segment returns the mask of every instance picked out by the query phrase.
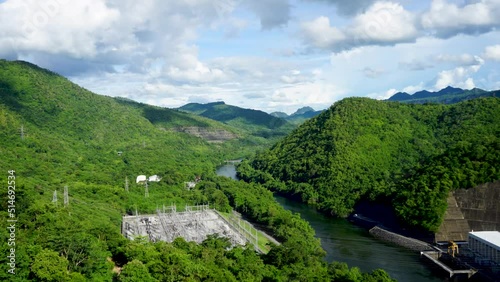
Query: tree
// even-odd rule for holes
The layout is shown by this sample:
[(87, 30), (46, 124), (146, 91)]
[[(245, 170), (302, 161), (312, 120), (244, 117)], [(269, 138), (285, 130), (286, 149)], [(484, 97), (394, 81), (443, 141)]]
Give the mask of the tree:
[(60, 256), (57, 252), (47, 249), (43, 249), (40, 253), (35, 256), (34, 261), (31, 267), (31, 270), (35, 277), (43, 281), (67, 281), (69, 277), (68, 270), (68, 262), (65, 258)]
[(147, 268), (141, 261), (137, 260), (133, 260), (127, 263), (123, 268), (121, 272), (118, 276), (118, 281), (123, 282), (154, 282), (155, 280), (151, 276)]

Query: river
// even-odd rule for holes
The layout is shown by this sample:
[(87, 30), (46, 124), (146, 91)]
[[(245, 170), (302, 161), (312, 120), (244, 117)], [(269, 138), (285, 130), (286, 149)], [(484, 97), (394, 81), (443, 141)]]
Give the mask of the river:
[[(410, 282), (435, 281), (438, 282), (442, 280), (434, 276), (431, 272), (420, 260), (418, 254), (397, 246), (392, 245), (376, 239), (369, 234), (365, 229), (352, 224), (344, 219), (337, 219), (328, 217), (320, 213), (310, 206), (279, 196), (275, 195), (275, 199), (279, 203), (286, 209), (300, 214), (303, 219), (307, 220), (316, 232), (316, 237), (320, 238), (322, 246), (327, 253), (326, 259), (328, 262), (335, 261), (346, 262), (350, 267), (357, 266), (363, 271), (370, 271), (377, 268), (381, 268), (387, 271), (391, 276), (399, 281)], [(232, 163), (220, 167), (216, 172), (219, 175), (237, 179), (235, 167)]]

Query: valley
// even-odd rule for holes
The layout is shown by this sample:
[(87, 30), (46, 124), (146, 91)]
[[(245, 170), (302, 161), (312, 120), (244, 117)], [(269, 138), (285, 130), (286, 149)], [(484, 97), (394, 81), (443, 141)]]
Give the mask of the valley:
[[(141, 277), (141, 281), (198, 280), (230, 281), (271, 279), (313, 281), (337, 280), (358, 281), (411, 281), (420, 275), (432, 279), (430, 274), (403, 250), (377, 241), (345, 221), (316, 213), (315, 208), (333, 217), (346, 217), (355, 211), (360, 202), (385, 205), (391, 211), (399, 228), (410, 230), (412, 234), (434, 234), (445, 220), (448, 193), (453, 192), (458, 201), (467, 202), (460, 190), (500, 179), (499, 115), (500, 105), (496, 97), (474, 99), (450, 105), (438, 104), (415, 105), (360, 98), (345, 98), (321, 113), (306, 108), (301, 111), (312, 115), (307, 119), (294, 122), (259, 111), (239, 108), (220, 102), (205, 104), (189, 104), (178, 109), (169, 109), (95, 94), (50, 71), (25, 62), (0, 60), (0, 170), (16, 172), (16, 279), (42, 281), (133, 281)], [(147, 237), (135, 236), (131, 241), (121, 235), (122, 217), (138, 214), (155, 214), (162, 206), (195, 206), (208, 204), (224, 215), (234, 210), (280, 242), (266, 246), (267, 253), (260, 255), (247, 246), (232, 247), (227, 239), (210, 236), (199, 244), (179, 238), (169, 242), (150, 242)], [(215, 172), (225, 160), (245, 158), (238, 166), (238, 182), (219, 176)], [(381, 257), (387, 250), (410, 268), (382, 263)], [(338, 245), (344, 231), (351, 236), (359, 236), (350, 249)], [(8, 252), (9, 231), (4, 220), (0, 234), (3, 251)], [(147, 186), (133, 181), (139, 175), (158, 175), (161, 181), (149, 181)], [(9, 280), (7, 258), (3, 257), (0, 278)], [(374, 262), (367, 265), (360, 264), (360, 255)], [(7, 217), (8, 203), (3, 201), (1, 213)], [(301, 201), (313, 207), (291, 202), (285, 198)], [(369, 245), (376, 248), (368, 252), (362, 245)], [(144, 223), (143, 230), (150, 230), (149, 223)], [(226, 167), (232, 176), (235, 167)]]

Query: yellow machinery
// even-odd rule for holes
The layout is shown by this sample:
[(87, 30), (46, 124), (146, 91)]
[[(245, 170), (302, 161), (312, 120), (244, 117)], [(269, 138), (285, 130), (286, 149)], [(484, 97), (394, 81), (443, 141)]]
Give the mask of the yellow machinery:
[(448, 242), (448, 254), (449, 254), (453, 257), (454, 257), (456, 256), (454, 255), (459, 253), (459, 249), (457, 244), (453, 241), (452, 240)]

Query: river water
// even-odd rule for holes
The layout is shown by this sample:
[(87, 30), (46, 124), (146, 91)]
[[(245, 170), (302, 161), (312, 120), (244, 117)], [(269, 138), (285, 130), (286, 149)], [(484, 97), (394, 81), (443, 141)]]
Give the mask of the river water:
[[(326, 259), (328, 262), (335, 261), (346, 262), (350, 267), (357, 266), (363, 271), (371, 271), (377, 268), (381, 268), (387, 271), (391, 277), (404, 282), (443, 281), (434, 276), (431, 272), (420, 260), (418, 254), (405, 249), (376, 239), (369, 234), (367, 230), (352, 224), (346, 220), (327, 217), (308, 205), (275, 195), (275, 200), (286, 209), (300, 214), (303, 219), (307, 220), (316, 232), (316, 237), (320, 238), (322, 247), (327, 253)], [(219, 175), (237, 179), (235, 165), (229, 164), (220, 167), (216, 172)]]

